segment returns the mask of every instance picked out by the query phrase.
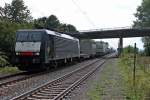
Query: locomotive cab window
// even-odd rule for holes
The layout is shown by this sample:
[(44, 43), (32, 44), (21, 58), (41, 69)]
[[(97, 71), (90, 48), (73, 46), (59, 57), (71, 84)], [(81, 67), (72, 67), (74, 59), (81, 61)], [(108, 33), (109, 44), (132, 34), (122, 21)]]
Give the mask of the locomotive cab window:
[(21, 32), (17, 32), (16, 36), (17, 34), (16, 39), (16, 41), (24, 42), (25, 40), (25, 42), (29, 41), (32, 42), (41, 41), (42, 36), (41, 32), (25, 32), (21, 31), (23, 32), (19, 31)]

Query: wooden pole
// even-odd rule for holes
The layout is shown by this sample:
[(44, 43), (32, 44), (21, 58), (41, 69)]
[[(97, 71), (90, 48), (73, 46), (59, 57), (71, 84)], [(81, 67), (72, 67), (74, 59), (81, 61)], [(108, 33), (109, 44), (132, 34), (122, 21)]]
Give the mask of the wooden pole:
[(136, 80), (136, 42), (134, 45), (134, 62), (133, 75), (133, 86), (135, 97), (137, 97), (136, 90), (136, 82), (135, 84)]
[(135, 86), (136, 75), (135, 77), (136, 73), (136, 42), (134, 45), (134, 62), (133, 75), (133, 85)]

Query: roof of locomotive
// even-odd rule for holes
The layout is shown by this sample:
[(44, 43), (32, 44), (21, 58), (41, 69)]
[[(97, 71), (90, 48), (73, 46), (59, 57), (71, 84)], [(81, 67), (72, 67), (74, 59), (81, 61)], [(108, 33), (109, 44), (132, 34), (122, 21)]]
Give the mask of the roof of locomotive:
[(46, 32), (47, 34), (56, 36), (65, 38), (73, 40), (78, 40), (78, 39), (69, 35), (57, 32), (49, 30), (43, 29), (21, 29), (16, 32), (27, 31), (29, 32), (30, 31), (35, 31), (33, 32), (37, 31)]

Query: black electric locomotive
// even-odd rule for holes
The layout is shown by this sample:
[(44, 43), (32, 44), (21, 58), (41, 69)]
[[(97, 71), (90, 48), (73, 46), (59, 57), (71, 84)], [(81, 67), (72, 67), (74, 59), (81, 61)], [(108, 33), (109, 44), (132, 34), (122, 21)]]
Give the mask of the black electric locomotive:
[(68, 35), (48, 30), (42, 29), (37, 29), (33, 30), (19, 30), (16, 32), (16, 36), (15, 53), (14, 61), (17, 65), (20, 70), (32, 71), (35, 70), (48, 69), (59, 62), (65, 62), (68, 60), (78, 59), (80, 56), (80, 49), (79, 40), (75, 38)]

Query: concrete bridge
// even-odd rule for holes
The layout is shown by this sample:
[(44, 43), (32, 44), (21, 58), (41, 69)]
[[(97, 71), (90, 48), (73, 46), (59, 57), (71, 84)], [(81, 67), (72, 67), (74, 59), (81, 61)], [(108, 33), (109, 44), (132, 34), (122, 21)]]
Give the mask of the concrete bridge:
[(75, 33), (66, 33), (70, 35), (71, 35), (80, 39), (102, 39), (115, 38), (119, 38), (118, 48), (119, 52), (119, 54), (121, 54), (123, 46), (123, 38), (136, 37), (141, 37), (150, 36), (150, 27), (146, 27), (142, 28), (120, 28), (106, 29), (102, 29), (90, 30), (82, 31)]

